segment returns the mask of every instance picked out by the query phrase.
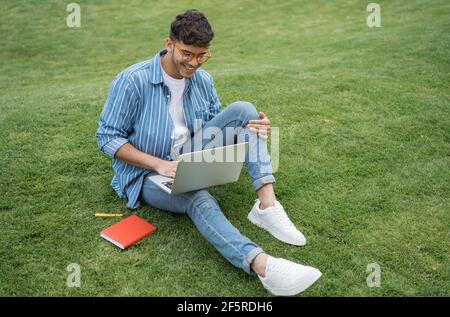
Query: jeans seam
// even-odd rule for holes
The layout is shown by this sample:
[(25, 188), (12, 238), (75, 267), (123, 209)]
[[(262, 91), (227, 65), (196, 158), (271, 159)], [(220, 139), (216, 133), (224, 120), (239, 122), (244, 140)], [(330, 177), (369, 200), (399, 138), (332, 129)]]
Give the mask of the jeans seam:
[[(206, 223), (209, 228), (213, 230), (212, 231), (228, 245), (230, 245), (239, 255), (245, 259), (246, 256), (242, 253), (232, 244), (215, 230), (209, 223), (205, 218), (201, 212), (200, 215), (200, 216), (204, 223)], [(185, 195), (182, 196), (184, 196), (189, 200), (190, 200), (194, 207), (197, 208), (198, 208), (198, 206), (193, 199)]]

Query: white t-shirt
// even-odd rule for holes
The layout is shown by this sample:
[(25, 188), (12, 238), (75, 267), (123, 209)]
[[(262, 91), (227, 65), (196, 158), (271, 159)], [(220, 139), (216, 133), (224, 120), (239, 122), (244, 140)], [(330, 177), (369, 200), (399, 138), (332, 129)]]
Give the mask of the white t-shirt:
[(171, 93), (171, 96), (169, 105), (169, 109), (174, 125), (174, 148), (177, 148), (187, 141), (190, 135), (190, 132), (187, 127), (184, 119), (183, 100), (183, 94), (186, 84), (185, 78), (180, 79), (176, 79), (167, 74), (161, 66), (164, 82), (168, 87)]

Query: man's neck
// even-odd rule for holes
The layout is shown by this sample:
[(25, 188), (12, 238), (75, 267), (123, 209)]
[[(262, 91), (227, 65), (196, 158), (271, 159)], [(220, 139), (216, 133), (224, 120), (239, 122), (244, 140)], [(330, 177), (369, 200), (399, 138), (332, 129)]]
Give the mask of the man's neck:
[(184, 77), (177, 72), (175, 67), (172, 62), (167, 53), (161, 57), (161, 66), (166, 74), (176, 79), (181, 79)]

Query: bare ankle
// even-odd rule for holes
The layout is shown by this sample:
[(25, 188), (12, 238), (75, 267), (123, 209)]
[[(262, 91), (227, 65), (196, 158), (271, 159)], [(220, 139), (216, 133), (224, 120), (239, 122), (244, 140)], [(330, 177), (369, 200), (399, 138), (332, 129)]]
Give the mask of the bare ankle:
[(262, 209), (266, 209), (266, 208), (274, 206), (274, 203), (276, 199), (272, 184), (266, 184), (260, 188), (257, 192), (258, 197), (260, 201), (260, 205), (259, 208)]
[(271, 202), (260, 202), (259, 207), (260, 210), (263, 210), (267, 208), (275, 206), (274, 202), (273, 201)]
[(259, 253), (254, 259), (251, 265), (252, 270), (257, 274), (262, 277), (265, 277), (266, 266), (268, 255), (264, 253)]

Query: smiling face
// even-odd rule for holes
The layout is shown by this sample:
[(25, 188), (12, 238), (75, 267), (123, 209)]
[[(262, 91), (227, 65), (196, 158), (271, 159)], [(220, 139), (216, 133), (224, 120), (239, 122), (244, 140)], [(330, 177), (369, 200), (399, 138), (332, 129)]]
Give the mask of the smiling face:
[(162, 59), (162, 65), (167, 74), (175, 78), (181, 79), (182, 78), (188, 78), (192, 77), (197, 69), (209, 58), (210, 54), (208, 48), (202, 47), (198, 47), (191, 45), (187, 45), (180, 41), (176, 41), (169, 38), (166, 41), (166, 48), (168, 52)]

